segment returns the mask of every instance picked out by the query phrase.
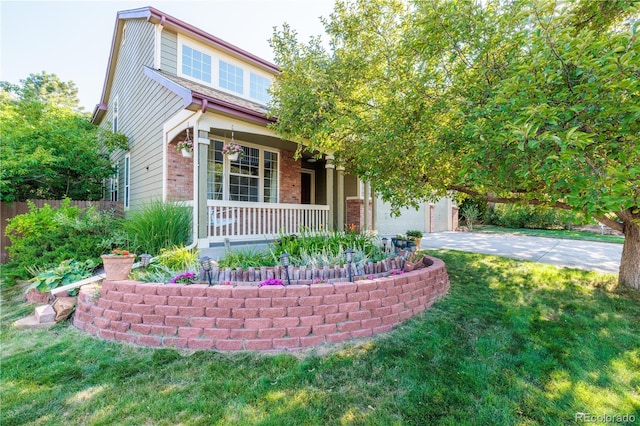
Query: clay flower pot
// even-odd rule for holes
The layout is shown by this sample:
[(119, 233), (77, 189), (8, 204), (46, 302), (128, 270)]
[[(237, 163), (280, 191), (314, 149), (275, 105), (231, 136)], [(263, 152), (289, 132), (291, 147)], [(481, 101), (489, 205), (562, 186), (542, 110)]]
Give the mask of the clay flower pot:
[(106, 280), (127, 280), (131, 271), (136, 256), (135, 254), (119, 255), (110, 254), (101, 256), (103, 262), (106, 278)]

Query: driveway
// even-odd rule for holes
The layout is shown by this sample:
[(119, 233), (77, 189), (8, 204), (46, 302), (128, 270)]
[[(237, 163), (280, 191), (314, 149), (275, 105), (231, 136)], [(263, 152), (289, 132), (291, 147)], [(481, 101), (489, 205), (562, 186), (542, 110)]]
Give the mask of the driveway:
[(623, 245), (619, 244), (538, 237), (520, 236), (505, 234), (500, 234), (465, 232), (440, 232), (425, 235), (421, 242), (421, 249), (448, 249), (488, 254), (582, 269), (608, 273), (618, 273)]

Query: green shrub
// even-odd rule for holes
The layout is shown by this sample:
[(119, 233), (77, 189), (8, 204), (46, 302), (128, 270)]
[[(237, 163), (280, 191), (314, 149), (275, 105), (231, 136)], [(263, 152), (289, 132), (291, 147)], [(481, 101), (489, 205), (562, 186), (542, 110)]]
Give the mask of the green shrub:
[(574, 225), (585, 224), (589, 222), (583, 215), (570, 211), (540, 206), (505, 204), (497, 204), (485, 215), (485, 223), (511, 228), (552, 229), (569, 229)]
[(153, 262), (167, 267), (172, 270), (181, 271), (190, 271), (199, 268), (198, 255), (197, 250), (193, 249), (188, 249), (183, 246), (179, 247), (174, 247), (171, 249), (161, 249), (160, 255), (153, 259)]
[(113, 231), (121, 228), (121, 220), (116, 218), (113, 212), (97, 210), (93, 207), (84, 209), (71, 205), (71, 201), (67, 199), (56, 209), (47, 204), (40, 208), (29, 201), (29, 212), (10, 219), (5, 232), (12, 244), (6, 248), (12, 261), (4, 268), (8, 277), (29, 278), (28, 268), (45, 269), (55, 267), (65, 260), (74, 259), (82, 261), (90, 259), (100, 263), (100, 255), (111, 248), (109, 244), (113, 237)]
[(239, 268), (246, 269), (250, 267), (271, 266), (275, 266), (279, 260), (268, 251), (260, 251), (249, 248), (245, 248), (241, 249), (235, 249), (227, 251), (222, 259), (220, 259), (218, 263), (220, 267)]
[(477, 206), (473, 204), (469, 204), (464, 207), (461, 211), (462, 215), (469, 230), (473, 230), (474, 223), (476, 223), (480, 216), (480, 211)]
[(183, 246), (167, 249), (161, 249), (159, 255), (153, 259), (147, 268), (139, 268), (131, 272), (132, 279), (145, 282), (169, 283), (172, 278), (182, 273), (189, 272), (198, 274), (200, 270), (200, 266), (197, 255), (197, 251), (193, 249), (188, 249)]
[(191, 209), (185, 205), (167, 202), (154, 201), (131, 213), (125, 221), (125, 229), (132, 240), (132, 249), (137, 253), (147, 253), (153, 256), (160, 254), (163, 248), (187, 245), (192, 237), (192, 228)]
[(32, 284), (27, 288), (27, 292), (34, 288), (43, 293), (49, 291), (58, 287), (70, 284), (91, 276), (97, 265), (94, 261), (88, 260), (81, 262), (74, 260), (64, 260), (57, 267), (40, 272), (31, 280)]
[(409, 237), (417, 238), (419, 239), (423, 237), (423, 233), (421, 231), (417, 230), (407, 230), (406, 232), (406, 236)]
[(283, 253), (287, 253), (291, 256), (293, 265), (293, 259), (299, 259), (303, 253), (319, 253), (325, 251), (334, 255), (338, 255), (348, 248), (361, 251), (366, 253), (367, 257), (373, 260), (379, 260), (382, 256), (380, 245), (377, 237), (362, 233), (352, 231), (344, 232), (330, 232), (326, 231), (322, 232), (310, 232), (304, 231), (299, 236), (293, 235), (282, 235), (278, 239), (272, 246), (271, 250), (276, 259)]

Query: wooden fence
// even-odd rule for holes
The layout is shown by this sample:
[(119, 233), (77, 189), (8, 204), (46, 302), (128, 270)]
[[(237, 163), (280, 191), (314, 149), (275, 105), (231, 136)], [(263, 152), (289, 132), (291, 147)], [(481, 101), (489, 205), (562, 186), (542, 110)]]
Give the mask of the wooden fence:
[[(0, 263), (7, 263), (9, 259), (6, 248), (11, 244), (5, 233), (5, 229), (8, 223), (8, 220), (20, 214), (27, 213), (29, 210), (27, 202), (14, 202), (12, 203), (0, 202)], [(85, 209), (94, 206), (100, 210), (114, 210), (116, 214), (122, 216), (124, 211), (122, 202), (101, 201), (71, 201), (71, 205)], [(46, 203), (55, 208), (60, 207), (62, 200), (30, 200), (38, 207), (43, 207)]]

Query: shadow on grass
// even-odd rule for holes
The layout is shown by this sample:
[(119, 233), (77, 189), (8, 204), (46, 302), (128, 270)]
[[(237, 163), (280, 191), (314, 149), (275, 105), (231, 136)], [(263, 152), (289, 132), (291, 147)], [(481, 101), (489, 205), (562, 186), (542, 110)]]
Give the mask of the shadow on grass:
[(14, 304), (3, 314), (1, 388), (3, 425), (32, 424), (204, 424), (273, 425), (308, 424), (565, 424), (573, 422), (576, 412), (639, 415), (640, 407), (640, 305), (636, 295), (607, 289), (615, 280), (609, 276), (481, 255), (436, 250), (430, 253), (445, 260), (452, 285), (450, 294), (427, 311), (385, 335), (374, 339), (292, 355), (229, 354), (146, 349), (95, 340), (64, 324), (49, 330), (14, 330), (4, 322), (22, 305)]

